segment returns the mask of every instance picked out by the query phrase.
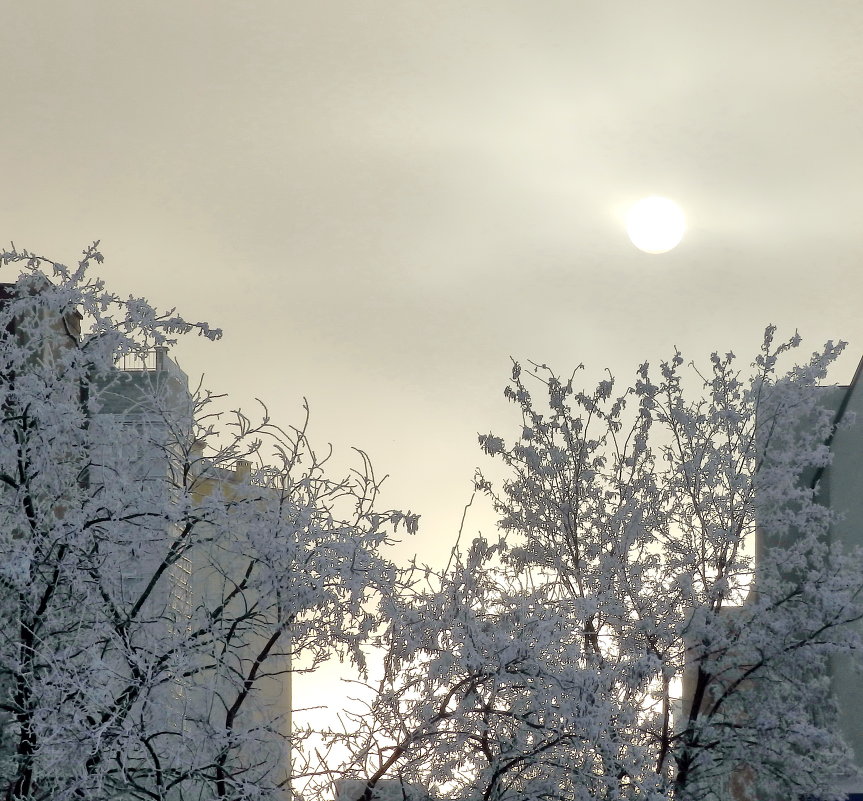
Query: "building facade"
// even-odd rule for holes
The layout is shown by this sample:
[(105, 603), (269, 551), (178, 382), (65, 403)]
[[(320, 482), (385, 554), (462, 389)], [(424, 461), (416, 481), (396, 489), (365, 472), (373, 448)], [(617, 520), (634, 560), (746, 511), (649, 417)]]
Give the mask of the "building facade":
[[(277, 518), (278, 493), (257, 481), (248, 462), (230, 451), (207, 450), (187, 376), (162, 347), (136, 352), (118, 363), (87, 366), (80, 353), (81, 317), (75, 310), (58, 314), (40, 301), (39, 292), (50, 287), (46, 279), (22, 290), (18, 284), (0, 284), (0, 309), (24, 309), (4, 318), (8, 350), (18, 355), (3, 364), (3, 408), (9, 418), (0, 448), (0, 473), (22, 476), (22, 448), (48, 443), (53, 450), (44, 457), (57, 474), (52, 484), (43, 465), (30, 471), (34, 477), (31, 499), (34, 547), (28, 547), (26, 526), (10, 540), (26, 561), (37, 583), (45, 573), (31, 556), (47, 543), (44, 567), (55, 566), (58, 587), (72, 566), (57, 554), (87, 544), (68, 581), (69, 603), (59, 604), (51, 623), (63, 633), (27, 648), (51, 667), (32, 680), (21, 662), (21, 648), (11, 646), (0, 654), (0, 689), (19, 710), (28, 691), (34, 712), (32, 726), (23, 713), (0, 715), (0, 780), (15, 782), (13, 795), (23, 797), (36, 779), (13, 778), (28, 760), (48, 777), (59, 750), (39, 752), (39, 743), (75, 730), (83, 736), (117, 740), (103, 773), (116, 798), (156, 797), (168, 800), (226, 795), (244, 785), (267, 787), (269, 798), (290, 798), (291, 676), (290, 646), (285, 635), (275, 648), (272, 643), (285, 630), (266, 581), (257, 581), (257, 568), (265, 563), (250, 535), (251, 527)], [(53, 721), (36, 707), (63, 704), (50, 695), (61, 679), (87, 687), (71, 693), (70, 720), (59, 705)], [(8, 519), (19, 504), (22, 489), (1, 485), (0, 512)], [(42, 422), (20, 423), (30, 413), (36, 422), (42, 403)], [(47, 600), (61, 596), (38, 591)], [(92, 755), (84, 769), (95, 769)], [(26, 602), (26, 585), (18, 595)], [(104, 734), (97, 729), (102, 715)]]
[[(810, 477), (810, 484), (816, 491), (818, 501), (838, 515), (830, 530), (830, 540), (849, 550), (863, 548), (863, 426), (863, 382), (861, 378), (863, 363), (861, 359), (850, 385), (824, 389), (824, 405), (834, 411), (833, 433), (829, 444), (832, 458), (829, 466)], [(858, 661), (848, 656), (840, 656), (831, 659), (831, 687), (837, 703), (839, 717), (838, 724), (845, 740), (853, 751), (854, 763), (848, 766), (847, 775), (840, 777), (842, 789), (849, 793), (849, 801), (863, 801), (863, 677)], [(863, 634), (863, 622), (857, 625)]]

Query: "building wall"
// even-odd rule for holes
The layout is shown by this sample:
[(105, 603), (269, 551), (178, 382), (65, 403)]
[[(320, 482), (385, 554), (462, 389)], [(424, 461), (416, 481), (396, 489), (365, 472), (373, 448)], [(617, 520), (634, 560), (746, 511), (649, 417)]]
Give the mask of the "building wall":
[[(262, 675), (255, 683), (258, 689), (253, 703), (246, 704), (242, 722), (247, 726), (261, 725), (276, 720), (280, 739), (265, 746), (276, 764), (277, 780), (286, 781), (290, 778), (291, 760), (290, 737), (292, 730), (292, 698), (291, 661), (289, 656), (277, 656), (268, 660), (268, 672), (278, 672), (277, 676)], [(249, 558), (254, 558), (254, 547), (239, 526), (233, 531), (229, 542), (214, 541), (208, 552), (193, 557), (189, 566), (192, 596), (205, 598), (211, 606), (216, 606), (232, 588), (234, 580), (247, 568)], [(197, 502), (204, 502), (210, 495), (217, 495), (229, 502), (265, 503), (269, 489), (252, 484), (249, 463), (239, 459), (232, 470), (210, 465), (204, 460), (199, 462), (198, 473), (194, 482), (194, 497)], [(243, 662), (242, 670), (248, 672), (251, 655), (259, 652), (265, 641), (264, 635), (255, 635), (249, 639), (246, 653), (237, 654)], [(245, 595), (244, 602), (254, 600), (254, 591)], [(287, 647), (288, 641), (286, 636), (282, 641)], [(197, 460), (202, 455), (199, 451), (195, 456)], [(284, 796), (290, 797), (287, 789)]]
[[(207, 463), (202, 449), (192, 442), (193, 404), (186, 375), (160, 348), (153, 359), (136, 360), (94, 389), (92, 435), (96, 465), (92, 481), (110, 481), (111, 471), (118, 460), (126, 472), (131, 467), (144, 485), (163, 496), (175, 484), (183, 484), (181, 463), (190, 459), (195, 464), (193, 474), (188, 477), (193, 504), (199, 505), (215, 494), (228, 503), (262, 497), (268, 489), (251, 485), (250, 463), (239, 461), (230, 469)], [(178, 636), (201, 602), (208, 608), (216, 608), (246, 568), (252, 550), (241, 524), (230, 531), (230, 543), (222, 533), (209, 544), (195, 546), (171, 567), (171, 581), (152, 599), (153, 606), (170, 609)], [(282, 676), (258, 678), (254, 697), (244, 705), (239, 723), (253, 729), (278, 718), (277, 730), (282, 738), (260, 745), (274, 765), (277, 780), (286, 780), (290, 774), (291, 758), (289, 739), (292, 731), (290, 660), (286, 657), (271, 660), (270, 665)], [(150, 575), (176, 533), (163, 526), (148, 532), (138, 526), (136, 552), (118, 556), (118, 561), (133, 587), (137, 577)], [(167, 723), (179, 730), (194, 720), (223, 712), (203, 709), (212, 695), (212, 688), (203, 686), (231, 680), (226, 676), (202, 675), (197, 690), (194, 680), (177, 689), (169, 702), (176, 718)], [(263, 638), (255, 635), (236, 656), (238, 669), (248, 671), (251, 655), (263, 646)]]
[[(831, 540), (849, 549), (863, 547), (863, 386), (855, 383), (848, 387), (825, 390), (826, 404), (838, 411), (843, 400), (847, 404), (831, 443), (832, 463), (821, 475), (819, 483), (819, 500), (841, 516), (831, 529)], [(839, 725), (855, 756), (855, 768), (858, 772), (863, 766), (863, 676), (849, 657), (835, 657), (832, 664), (832, 684), (839, 710)], [(847, 789), (863, 794), (863, 781), (855, 780)], [(858, 624), (862, 633), (863, 624)]]

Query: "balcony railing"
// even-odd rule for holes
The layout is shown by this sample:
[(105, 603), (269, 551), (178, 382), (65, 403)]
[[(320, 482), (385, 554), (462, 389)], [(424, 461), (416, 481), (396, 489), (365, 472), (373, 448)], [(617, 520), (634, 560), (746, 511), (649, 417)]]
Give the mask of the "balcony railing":
[(124, 355), (116, 363), (116, 368), (124, 372), (167, 372), (182, 380), (186, 380), (186, 376), (179, 366), (167, 354), (168, 348), (164, 346), (158, 346), (153, 349)]

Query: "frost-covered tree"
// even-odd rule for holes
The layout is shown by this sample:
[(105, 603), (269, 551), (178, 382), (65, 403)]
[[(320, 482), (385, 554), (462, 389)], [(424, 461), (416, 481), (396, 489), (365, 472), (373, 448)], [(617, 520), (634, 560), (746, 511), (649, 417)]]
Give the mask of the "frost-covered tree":
[(290, 674), (295, 665), (308, 670), (335, 653), (361, 663), (361, 646), (380, 623), (376, 600), (389, 592), (395, 572), (379, 551), (403, 516), (373, 509), (377, 487), (367, 461), (347, 479), (331, 479), (308, 443), (304, 427), (281, 430), (266, 417), (219, 413), (220, 399), (204, 391), (190, 392), (184, 375), (165, 353), (177, 335), (194, 331), (215, 340), (219, 331), (155, 309), (143, 299), (113, 295), (89, 268), (102, 258), (94, 244), (74, 270), (15, 248), (0, 254), (0, 264), (9, 275), (0, 290), (0, 783), (6, 799), (258, 799), (287, 797), (291, 777)]
[(501, 486), (480, 475), (477, 488), (491, 497), (500, 516), (499, 541), (479, 539), (443, 575), (421, 574), (412, 603), (392, 614), (385, 679), (366, 713), (353, 720), (351, 773), (366, 779), (366, 798), (386, 776), (425, 786), (440, 796), (476, 799), (677, 799), (841, 798), (832, 783), (852, 762), (838, 732), (829, 687), (830, 657), (858, 653), (860, 642), (852, 623), (860, 619), (863, 559), (830, 543), (832, 512), (820, 504), (811, 477), (828, 463), (833, 414), (821, 406), (826, 371), (843, 346), (829, 344), (803, 364), (785, 368), (800, 338), (776, 345), (771, 327), (750, 370), (740, 368), (733, 354), (714, 354), (704, 370), (685, 364), (679, 352), (656, 371), (642, 364), (631, 387), (617, 394), (611, 377), (590, 391), (540, 365), (514, 368), (506, 396), (520, 412), (519, 434), (511, 444), (492, 434), (479, 437), (483, 450), (507, 467)]

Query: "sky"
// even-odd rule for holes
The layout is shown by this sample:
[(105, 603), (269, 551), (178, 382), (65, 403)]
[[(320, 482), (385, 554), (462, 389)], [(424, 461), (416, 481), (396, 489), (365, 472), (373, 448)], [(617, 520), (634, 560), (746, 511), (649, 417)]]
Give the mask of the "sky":
[[(861, 256), (863, 252), (863, 3), (790, 0), (699, 2), (371, 0), (225, 2), (81, 0), (0, 2), (1, 177), (0, 238), (61, 261), (74, 263), (87, 243), (100, 238), (109, 286), (224, 328), (223, 341), (183, 340), (173, 353), (187, 371), (246, 407), (261, 397), (279, 424), (299, 423), (303, 396), (310, 402), (313, 440), (349, 457), (352, 445), (368, 452), (380, 475), (388, 474), (382, 503), (423, 514), (420, 534), (400, 550), (434, 561), (452, 545), (470, 493), (481, 431), (513, 436), (516, 421), (502, 394), (512, 359), (545, 362), (566, 374), (581, 362), (597, 373), (609, 367), (624, 384), (641, 360), (657, 361), (679, 349), (697, 359), (716, 349), (754, 355), (769, 321), (816, 344), (832, 337), (851, 341), (835, 380), (848, 382), (863, 348)], [(688, 230), (681, 246), (663, 256), (641, 253), (627, 240), (622, 217), (631, 203), (653, 193), (673, 198), (687, 214)], [(480, 509), (468, 519), (466, 537), (492, 526)]]

